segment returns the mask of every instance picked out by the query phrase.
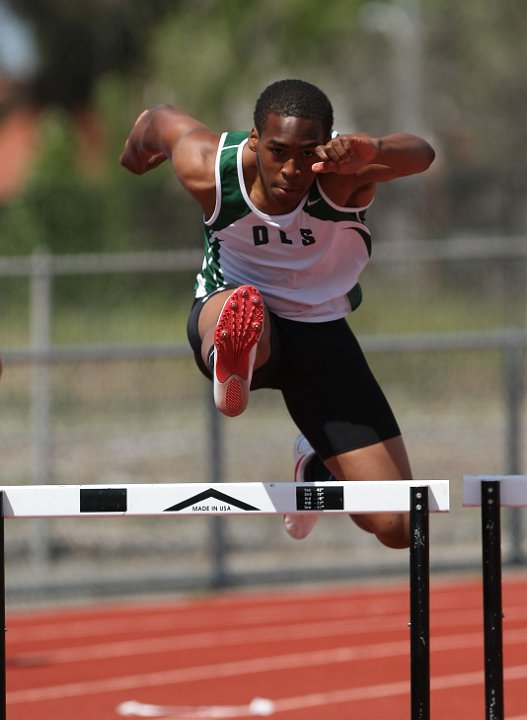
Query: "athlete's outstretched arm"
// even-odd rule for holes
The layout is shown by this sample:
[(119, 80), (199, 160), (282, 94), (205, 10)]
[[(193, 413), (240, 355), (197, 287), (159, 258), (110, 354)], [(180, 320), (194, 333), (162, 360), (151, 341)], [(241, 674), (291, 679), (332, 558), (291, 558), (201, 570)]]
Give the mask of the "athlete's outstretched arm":
[(208, 129), (204, 124), (185, 113), (169, 105), (162, 105), (150, 110), (145, 110), (138, 117), (126, 141), (119, 162), (132, 173), (142, 174), (158, 166), (166, 160), (170, 160), (176, 174), (187, 191), (202, 205), (208, 207), (215, 194), (214, 162), (220, 135)]
[(344, 206), (365, 207), (372, 201), (377, 182), (386, 182), (401, 177), (423, 172), (429, 167), (435, 156), (435, 152), (426, 140), (411, 134), (400, 132), (379, 138), (363, 133), (337, 136), (324, 145), (317, 146), (316, 153), (318, 160), (312, 164), (312, 170), (319, 175), (322, 184), (329, 197), (338, 204)]
[(327, 143), (316, 148), (316, 153), (320, 160), (312, 165), (313, 171), (319, 173), (331, 173), (355, 175), (366, 183), (387, 181), (400, 177), (425, 171), (431, 164), (435, 156), (434, 150), (426, 140), (408, 133), (399, 132), (379, 138), (364, 133), (357, 133), (346, 135), (338, 135)]

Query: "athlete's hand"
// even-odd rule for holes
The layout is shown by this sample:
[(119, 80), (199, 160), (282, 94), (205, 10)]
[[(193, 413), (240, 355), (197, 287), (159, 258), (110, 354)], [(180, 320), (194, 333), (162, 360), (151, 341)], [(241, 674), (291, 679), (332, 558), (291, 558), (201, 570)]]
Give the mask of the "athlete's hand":
[(136, 174), (142, 174), (158, 166), (167, 159), (167, 156), (157, 150), (151, 152), (144, 141), (150, 114), (150, 110), (144, 110), (137, 119), (132, 130), (125, 143), (124, 149), (120, 157), (120, 162), (123, 167)]
[(363, 132), (349, 135), (338, 135), (327, 143), (316, 147), (315, 152), (320, 160), (312, 164), (312, 172), (324, 173), (353, 174), (362, 168), (374, 162), (379, 150), (379, 140)]

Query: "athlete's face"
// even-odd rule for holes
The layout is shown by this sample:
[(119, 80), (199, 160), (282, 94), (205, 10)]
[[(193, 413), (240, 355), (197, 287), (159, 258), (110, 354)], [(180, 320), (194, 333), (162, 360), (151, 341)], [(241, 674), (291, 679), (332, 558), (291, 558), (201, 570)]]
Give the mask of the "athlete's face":
[(257, 188), (262, 197), (258, 197), (263, 210), (272, 214), (286, 213), (294, 209), (306, 194), (314, 180), (315, 174), (311, 168), (316, 159), (315, 152), (316, 147), (327, 142), (321, 120), (292, 117), (287, 117), (271, 114), (267, 118), (261, 134), (254, 129), (250, 132), (249, 147), (256, 153), (258, 171)]

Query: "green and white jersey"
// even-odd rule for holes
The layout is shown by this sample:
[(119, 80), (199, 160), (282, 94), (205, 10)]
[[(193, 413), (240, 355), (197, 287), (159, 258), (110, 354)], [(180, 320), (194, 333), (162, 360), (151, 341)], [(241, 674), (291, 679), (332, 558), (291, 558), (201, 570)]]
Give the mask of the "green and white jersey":
[(309, 322), (329, 321), (341, 318), (357, 307), (361, 300), (361, 290), (357, 279), (369, 260), (371, 249), (370, 233), (364, 222), (365, 208), (338, 207), (323, 192), (317, 179), (306, 196), (295, 210), (285, 215), (271, 216), (259, 210), (250, 200), (243, 178), (242, 153), (248, 137), (248, 132), (230, 132), (222, 134), (216, 160), (216, 204), (212, 216), (205, 220), (205, 254), (201, 272), (197, 276), (195, 289), (197, 299), (228, 283), (253, 285), (258, 288), (269, 310), (285, 318)]

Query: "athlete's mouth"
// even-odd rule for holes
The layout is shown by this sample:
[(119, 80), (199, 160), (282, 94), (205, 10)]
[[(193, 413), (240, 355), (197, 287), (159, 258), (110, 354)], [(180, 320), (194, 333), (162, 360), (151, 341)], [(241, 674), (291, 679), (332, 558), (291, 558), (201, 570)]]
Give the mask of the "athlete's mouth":
[(277, 186), (277, 189), (282, 192), (288, 194), (295, 194), (301, 192), (301, 188), (297, 187), (285, 186)]

